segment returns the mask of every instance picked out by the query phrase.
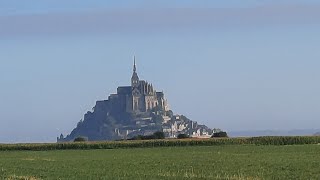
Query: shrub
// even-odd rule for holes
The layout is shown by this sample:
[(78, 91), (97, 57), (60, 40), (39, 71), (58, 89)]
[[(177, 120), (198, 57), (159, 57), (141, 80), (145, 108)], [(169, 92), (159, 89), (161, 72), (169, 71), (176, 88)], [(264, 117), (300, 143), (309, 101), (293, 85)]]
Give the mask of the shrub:
[(184, 139), (189, 138), (189, 135), (185, 134), (180, 134), (176, 137), (179, 139)]
[(165, 134), (164, 133), (159, 131), (160, 132), (155, 132), (153, 135), (155, 140), (156, 139), (165, 139)]
[(161, 139), (165, 139), (165, 134), (162, 132), (156, 132), (152, 135), (148, 136), (144, 136), (140, 135), (136, 136), (131, 139), (128, 140), (146, 140)]
[(212, 138), (227, 138), (228, 136), (226, 132), (222, 131), (220, 132), (214, 133), (212, 136)]
[(84, 142), (88, 141), (86, 137), (78, 137), (74, 139), (74, 142)]

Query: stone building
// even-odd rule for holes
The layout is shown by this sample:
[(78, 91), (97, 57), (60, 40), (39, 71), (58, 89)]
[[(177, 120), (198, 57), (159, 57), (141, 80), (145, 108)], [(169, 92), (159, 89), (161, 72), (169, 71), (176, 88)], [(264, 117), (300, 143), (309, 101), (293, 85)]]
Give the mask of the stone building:
[(137, 72), (137, 68), (135, 58), (134, 59), (133, 72), (131, 80), (131, 86), (126, 86), (118, 87), (117, 94), (109, 95), (109, 101), (113, 104), (117, 105), (119, 110), (129, 113), (137, 113), (135, 114), (144, 113), (150, 111), (156, 108), (165, 112), (169, 110), (167, 101), (164, 96), (164, 92), (158, 92), (154, 89), (153, 85), (144, 80), (140, 80)]

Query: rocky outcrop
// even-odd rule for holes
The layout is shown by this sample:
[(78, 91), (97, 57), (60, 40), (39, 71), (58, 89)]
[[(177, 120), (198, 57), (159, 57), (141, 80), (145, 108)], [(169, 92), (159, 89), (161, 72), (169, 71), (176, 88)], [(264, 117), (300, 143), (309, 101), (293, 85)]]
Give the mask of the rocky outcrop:
[(163, 112), (162, 110), (152, 109), (154, 110), (142, 113), (132, 113), (120, 112), (112, 108), (108, 101), (98, 101), (92, 111), (87, 112), (84, 116), (84, 119), (80, 121), (70, 134), (65, 137), (62, 135), (56, 139), (59, 142), (69, 142), (78, 137), (84, 137), (91, 141), (99, 141), (112, 140), (129, 139), (138, 135), (150, 135), (158, 131), (163, 131), (168, 139), (176, 137), (180, 134), (185, 134), (196, 137), (210, 137), (212, 133), (212, 130), (206, 126), (200, 125), (184, 116), (180, 115), (173, 115), (172, 111)]

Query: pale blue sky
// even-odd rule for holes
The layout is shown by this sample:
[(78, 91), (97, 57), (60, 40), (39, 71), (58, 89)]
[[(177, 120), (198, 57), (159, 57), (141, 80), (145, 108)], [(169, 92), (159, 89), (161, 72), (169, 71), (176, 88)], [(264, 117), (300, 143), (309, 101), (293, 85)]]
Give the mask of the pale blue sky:
[(104, 1), (91, 1), (73, 0), (67, 1), (47, 0), (36, 0), (25, 2), (17, 0), (0, 0), (0, 142), (33, 141), (31, 142), (52, 141), (61, 133), (69, 133), (83, 117), (84, 113), (92, 108), (97, 100), (106, 99), (109, 94), (116, 91), (117, 86), (130, 84), (132, 69), (132, 55), (137, 55), (139, 76), (152, 82), (159, 91), (164, 90), (172, 108), (176, 113), (183, 114), (203, 124), (228, 130), (299, 129), (320, 128), (320, 98), (319, 93), (320, 61), (320, 3), (313, 1), (284, 0), (280, 1), (265, 0), (231, 1), (176, 1), (170, 0), (160, 1)]

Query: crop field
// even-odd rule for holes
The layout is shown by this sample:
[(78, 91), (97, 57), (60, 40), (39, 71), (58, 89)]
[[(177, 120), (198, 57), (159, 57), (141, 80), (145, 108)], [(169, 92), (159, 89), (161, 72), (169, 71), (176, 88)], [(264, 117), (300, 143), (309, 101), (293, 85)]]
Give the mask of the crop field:
[(81, 150), (63, 150), (41, 151), (0, 151), (0, 179), (232, 179), (236, 180), (245, 179), (320, 179), (320, 145), (312, 144), (314, 145), (283, 145), (285, 146), (265, 145), (236, 145), (202, 146), (168, 147), (142, 148), (115, 149)]
[(134, 148), (139, 148), (172, 147), (195, 146), (209, 146), (232, 145), (297, 145), (316, 144), (320, 144), (320, 136), (294, 136), (290, 137), (280, 136), (275, 137), (263, 137), (241, 138), (222, 138), (200, 139), (171, 139), (149, 140), (122, 141), (89, 142), (67, 143), (59, 143), (37, 144), (0, 144), (0, 151), (25, 150), (45, 151), (50, 150), (74, 150), (105, 149), (111, 149)]

